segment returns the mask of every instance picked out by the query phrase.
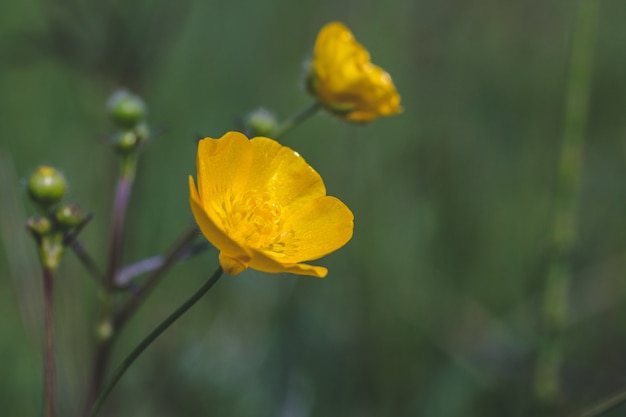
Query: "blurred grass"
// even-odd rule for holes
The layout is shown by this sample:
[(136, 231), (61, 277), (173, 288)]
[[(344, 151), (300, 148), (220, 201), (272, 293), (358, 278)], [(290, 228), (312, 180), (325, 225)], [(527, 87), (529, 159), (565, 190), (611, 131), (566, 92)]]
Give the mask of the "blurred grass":
[[(133, 82), (149, 104), (151, 125), (165, 130), (142, 158), (130, 215), (132, 227), (124, 259), (130, 261), (160, 252), (192, 221), (187, 202), (186, 176), (194, 172), (195, 135), (218, 136), (232, 128), (235, 117), (259, 106), (268, 106), (284, 118), (310, 102), (302, 86), (303, 65), (320, 27), (329, 20), (343, 20), (372, 54), (374, 62), (389, 70), (403, 98), (404, 114), (363, 126), (348, 126), (327, 115), (318, 115), (281, 140), (298, 151), (323, 175), (329, 192), (345, 201), (356, 214), (355, 237), (345, 248), (321, 261), (331, 270), (327, 280), (270, 276), (250, 271), (222, 282), (144, 355), (116, 390), (106, 411), (111, 415), (167, 416), (522, 416), (529, 415), (531, 365), (537, 341), (537, 314), (545, 267), (557, 157), (563, 124), (564, 94), (575, 1), (432, 1), (291, 2), (275, 0), (268, 2), (194, 2), (162, 44), (145, 44), (155, 54), (149, 68), (138, 67)], [(0, 131), (2, 245), (0, 259), (0, 351), (1, 357), (0, 407), (8, 415), (36, 415), (40, 407), (40, 363), (37, 309), (40, 296), (34, 246), (20, 224), (33, 210), (15, 183), (43, 161), (63, 169), (71, 183), (69, 198), (97, 215), (82, 238), (102, 264), (107, 240), (115, 160), (99, 141), (110, 130), (102, 106), (114, 86), (125, 84), (125, 72), (97, 73), (82, 66), (80, 71), (27, 47), (18, 35), (47, 28), (40, 3), (9, 1), (0, 17)], [(564, 381), (568, 412), (579, 409), (626, 385), (624, 275), (626, 189), (624, 155), (626, 92), (625, 3), (605, 1), (600, 11), (580, 213), (580, 234), (574, 258), (571, 319), (565, 336)], [(77, 393), (84, 384), (91, 343), (89, 321), (96, 316), (96, 289), (71, 254), (66, 256), (58, 279), (61, 406), (63, 415), (77, 415)], [(174, 269), (124, 333), (115, 355), (118, 359), (202, 282), (215, 266), (215, 253), (210, 252)], [(136, 13), (150, 21), (158, 2), (144, 1)]]

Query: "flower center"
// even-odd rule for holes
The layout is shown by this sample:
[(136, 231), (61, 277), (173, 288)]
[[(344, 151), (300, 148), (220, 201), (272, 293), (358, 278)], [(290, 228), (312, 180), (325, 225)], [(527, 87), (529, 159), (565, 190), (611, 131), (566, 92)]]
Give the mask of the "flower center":
[(284, 230), (284, 219), (281, 212), (281, 208), (271, 197), (270, 193), (251, 190), (243, 194), (230, 194), (228, 198), (223, 201), (219, 207), (215, 207), (216, 211), (220, 216), (226, 233), (234, 240), (246, 246), (280, 255), (288, 255), (287, 251), (293, 253), (296, 248), (293, 244), (294, 230)]

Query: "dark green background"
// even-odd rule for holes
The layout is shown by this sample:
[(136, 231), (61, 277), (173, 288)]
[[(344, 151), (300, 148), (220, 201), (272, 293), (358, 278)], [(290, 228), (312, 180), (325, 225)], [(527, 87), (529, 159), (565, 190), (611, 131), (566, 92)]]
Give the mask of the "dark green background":
[[(116, 388), (102, 415), (151, 416), (359, 417), (406, 416), (447, 417), (532, 416), (530, 388), (532, 361), (539, 342), (538, 313), (545, 274), (559, 146), (563, 129), (565, 91), (576, 1), (420, 0), (181, 2), (7, 1), (0, 18), (0, 415), (39, 416), (41, 408), (41, 281), (34, 244), (21, 225), (35, 210), (24, 196), (23, 181), (40, 162), (62, 169), (71, 183), (68, 198), (96, 216), (81, 237), (99, 263), (104, 265), (116, 161), (102, 141), (113, 130), (103, 106), (115, 87), (126, 86), (138, 91), (149, 104), (151, 127), (162, 132), (143, 155), (132, 201), (124, 260), (129, 262), (161, 252), (193, 221), (187, 202), (187, 175), (195, 173), (195, 137), (219, 137), (249, 111), (264, 105), (284, 118), (311, 103), (303, 87), (304, 68), (319, 28), (332, 19), (345, 22), (371, 53), (375, 62), (390, 72), (401, 95), (405, 113), (363, 126), (348, 125), (326, 114), (319, 114), (280, 140), (303, 155), (324, 177), (329, 193), (342, 199), (355, 213), (354, 237), (344, 248), (320, 261), (331, 270), (326, 280), (295, 276), (275, 276), (251, 271), (225, 279), (147, 351)], [(626, 229), (625, 135), (626, 131), (626, 2), (601, 1), (595, 49), (580, 210), (579, 238), (574, 249), (570, 315), (565, 337), (562, 414), (581, 409), (626, 385), (626, 304), (624, 300)], [(72, 254), (67, 253), (57, 277), (59, 416), (77, 416), (88, 371), (94, 321), (97, 317), (97, 289)], [(201, 284), (217, 265), (214, 250), (176, 267), (125, 330), (115, 352), (114, 363)]]

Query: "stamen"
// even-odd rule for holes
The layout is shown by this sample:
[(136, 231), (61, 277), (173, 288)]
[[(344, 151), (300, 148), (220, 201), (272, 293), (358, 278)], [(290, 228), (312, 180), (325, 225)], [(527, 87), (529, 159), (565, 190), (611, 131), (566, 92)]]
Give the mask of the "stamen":
[(214, 208), (221, 219), (226, 233), (241, 244), (261, 250), (284, 256), (292, 255), (297, 252), (298, 247), (294, 230), (284, 230), (284, 221), (281, 208), (272, 198), (269, 193), (251, 190), (241, 195), (231, 194), (219, 204), (214, 204)]

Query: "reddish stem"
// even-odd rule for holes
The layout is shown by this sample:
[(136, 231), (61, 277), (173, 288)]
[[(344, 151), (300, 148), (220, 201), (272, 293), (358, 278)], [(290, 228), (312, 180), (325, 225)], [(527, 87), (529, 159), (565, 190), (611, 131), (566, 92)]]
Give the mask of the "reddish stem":
[(52, 270), (45, 265), (43, 269), (44, 275), (44, 330), (45, 334), (44, 339), (44, 405), (45, 409), (44, 414), (45, 417), (54, 417), (55, 399), (54, 393), (55, 389), (55, 356), (54, 333), (53, 295), (53, 279)]
[(115, 285), (114, 281), (118, 266), (120, 262), (120, 257), (122, 250), (122, 242), (124, 225), (133, 184), (133, 175), (124, 175), (119, 178), (116, 188), (113, 210), (112, 232), (110, 244), (109, 255), (105, 277), (105, 287), (110, 289)]

